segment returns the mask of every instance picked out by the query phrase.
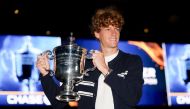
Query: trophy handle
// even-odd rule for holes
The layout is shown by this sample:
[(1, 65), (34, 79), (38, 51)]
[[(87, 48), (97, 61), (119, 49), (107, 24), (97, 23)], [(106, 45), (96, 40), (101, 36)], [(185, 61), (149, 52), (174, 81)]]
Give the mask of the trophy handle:
[(48, 58), (51, 60), (53, 60), (55, 57), (52, 52), (53, 51), (47, 50), (43, 53), (46, 53), (50, 56)]
[(92, 49), (93, 50), (88, 51), (90, 52), (86, 54), (86, 59), (92, 59), (92, 53), (94, 53), (96, 51)]
[(93, 71), (97, 68), (96, 67), (95, 65), (94, 67), (86, 69), (84, 72), (85, 77), (86, 76), (88, 76), (90, 75), (86, 72)]
[[(84, 73), (85, 76), (89, 76), (90, 75), (86, 72), (93, 71), (97, 68), (96, 67), (95, 65), (94, 67), (86, 69), (84, 72)], [(86, 59), (92, 59), (92, 53), (94, 53), (96, 51), (92, 49), (92, 51), (91, 49), (87, 55), (86, 54)]]
[(48, 56), (48, 59), (53, 60), (55, 57), (52, 52), (53, 51), (47, 50), (43, 52), (39, 55), (48, 54), (49, 58)]
[[(51, 60), (55, 59), (55, 57), (52, 52), (53, 51), (47, 50), (43, 52), (42, 51), (41, 55), (46, 54), (48, 55), (48, 59)], [(47, 70), (50, 74), (50, 76), (52, 76), (56, 73), (52, 70)]]

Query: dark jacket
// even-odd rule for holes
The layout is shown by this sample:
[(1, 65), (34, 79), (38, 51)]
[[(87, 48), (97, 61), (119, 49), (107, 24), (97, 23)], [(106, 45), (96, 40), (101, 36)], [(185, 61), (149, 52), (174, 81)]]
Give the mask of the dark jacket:
[[(114, 102), (114, 109), (134, 109), (136, 105), (137, 105), (141, 97), (142, 92), (143, 80), (143, 66), (141, 58), (137, 55), (128, 54), (123, 52), (120, 50), (118, 54), (113, 60), (108, 63), (109, 69), (110, 67), (113, 71), (105, 78), (104, 82), (108, 84), (111, 88)], [(89, 72), (89, 76), (85, 76), (83, 80), (88, 84), (76, 84), (74, 91), (79, 92), (86, 92), (90, 94), (81, 94), (81, 98), (79, 101), (78, 109), (95, 109), (95, 104), (97, 91), (98, 83), (98, 79), (101, 73), (97, 68), (95, 71)], [(47, 75), (41, 78), (42, 86), (47, 97), (52, 105), (53, 109), (63, 109), (63, 107), (67, 104), (56, 100), (55, 97), (59, 92), (62, 88), (57, 85), (56, 85), (54, 80), (52, 79), (53, 77), (49, 75)], [(85, 66), (87, 68), (89, 68), (93, 66), (92, 62), (87, 60)]]

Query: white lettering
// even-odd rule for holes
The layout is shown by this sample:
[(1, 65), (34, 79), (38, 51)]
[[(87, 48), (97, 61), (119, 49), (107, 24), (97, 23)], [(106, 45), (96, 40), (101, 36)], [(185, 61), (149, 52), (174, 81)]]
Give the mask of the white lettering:
[(8, 95), (7, 98), (7, 103), (10, 104), (17, 104), (17, 101), (14, 100), (17, 98), (15, 95)]
[(177, 104), (190, 104), (190, 96), (177, 96), (176, 99)]
[(144, 85), (157, 85), (158, 83), (158, 81), (156, 77), (156, 72), (155, 68), (151, 67), (143, 67), (143, 73)]
[(43, 100), (46, 105), (50, 105), (50, 103), (47, 97), (45, 96), (43, 96)]
[(158, 83), (157, 79), (153, 78), (144, 78), (144, 84), (154, 85), (158, 84)]
[(46, 96), (44, 95), (8, 95), (7, 98), (7, 103), (10, 104), (41, 104), (50, 105), (50, 103)]

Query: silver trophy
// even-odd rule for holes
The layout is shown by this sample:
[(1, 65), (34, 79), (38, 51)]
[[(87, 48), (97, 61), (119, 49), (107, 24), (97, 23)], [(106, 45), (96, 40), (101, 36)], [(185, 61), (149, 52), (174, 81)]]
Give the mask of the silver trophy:
[[(75, 43), (74, 42), (75, 38), (71, 36), (69, 42), (69, 43), (58, 46), (53, 49), (53, 53), (49, 50), (45, 51), (45, 53), (48, 53), (49, 57), (50, 60), (54, 60), (54, 65), (55, 75), (56, 79), (63, 83), (63, 89), (56, 97), (57, 100), (67, 102), (80, 100), (80, 95), (73, 91), (75, 84), (82, 81), (84, 76), (88, 75), (87, 72), (95, 70), (95, 67), (91, 68), (85, 70), (84, 68), (86, 59), (91, 59), (91, 57), (90, 52), (94, 52), (93, 51), (92, 49), (88, 54), (86, 49), (79, 46)], [(51, 71), (54, 73), (54, 71), (50, 70)]]

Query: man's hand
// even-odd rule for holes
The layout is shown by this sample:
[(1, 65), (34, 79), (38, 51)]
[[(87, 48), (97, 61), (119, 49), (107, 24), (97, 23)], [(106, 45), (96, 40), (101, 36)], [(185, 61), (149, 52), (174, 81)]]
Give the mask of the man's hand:
[(95, 50), (96, 51), (92, 53), (92, 57), (94, 66), (96, 66), (100, 72), (101, 71), (103, 74), (104, 75), (106, 75), (108, 72), (109, 68), (106, 64), (105, 60), (104, 55), (102, 52)]
[(48, 53), (43, 53), (39, 55), (38, 54), (37, 59), (36, 66), (42, 75), (43, 76), (47, 75), (48, 73), (48, 71), (50, 68), (49, 62), (48, 59), (49, 61), (48, 57)]

